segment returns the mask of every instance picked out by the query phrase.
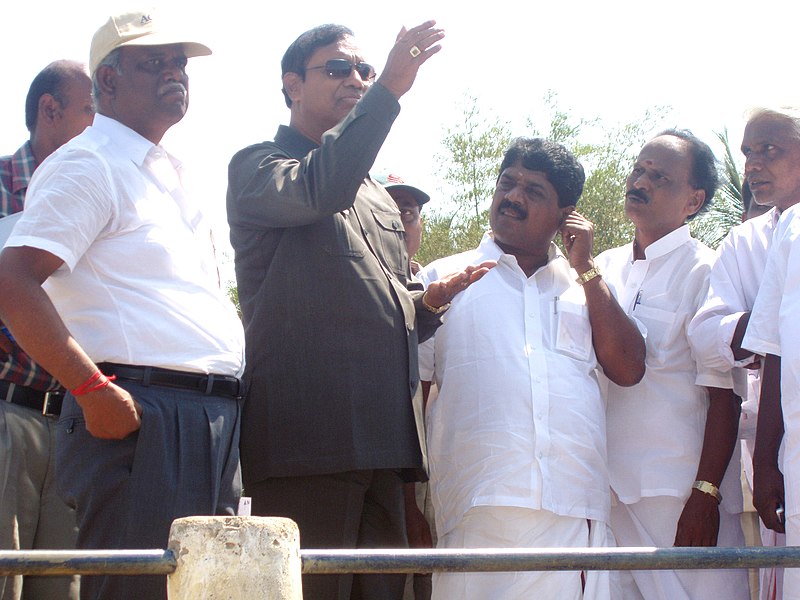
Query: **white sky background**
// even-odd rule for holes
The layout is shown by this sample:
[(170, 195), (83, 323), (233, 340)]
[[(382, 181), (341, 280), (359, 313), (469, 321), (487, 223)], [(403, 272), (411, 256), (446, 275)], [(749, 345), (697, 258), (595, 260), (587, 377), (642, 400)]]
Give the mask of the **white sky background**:
[[(433, 17), (446, 32), (442, 51), (423, 66), (412, 90), (401, 99), (401, 112), (375, 164), (374, 171), (390, 169), (443, 201), (434, 158), (440, 151), (445, 128), (457, 125), (467, 93), (479, 98), (482, 114), (511, 122), (515, 134), (524, 132), (525, 118), (540, 110), (543, 95), (552, 88), (558, 95), (558, 105), (578, 117), (600, 117), (609, 124), (640, 118), (646, 109), (667, 105), (673, 109), (663, 126), (688, 127), (717, 149), (713, 132), (728, 127), (734, 148), (740, 145), (744, 110), (757, 104), (800, 104), (800, 78), (797, 73), (799, 4), (785, 0), (736, 1), (704, 0), (663, 2), (642, 0), (519, 2), (483, 2), (439, 0), (393, 2), (308, 0), (291, 2), (163, 0), (158, 7), (178, 14), (215, 55), (189, 60), (191, 104), (186, 118), (166, 135), (163, 144), (186, 163), (200, 181), (217, 231), (218, 246), (228, 253), (224, 211), (227, 165), (232, 154), (248, 144), (272, 138), (279, 124), (288, 122), (289, 112), (280, 93), (280, 60), (287, 46), (302, 32), (320, 23), (337, 22), (352, 28), (367, 60), (380, 71), (401, 25), (411, 27)], [(0, 55), (5, 57), (0, 95), (0, 155), (14, 152), (29, 135), (24, 126), (24, 99), (33, 76), (50, 61), (65, 57), (87, 62), (92, 33), (117, 9), (132, 5), (118, 0), (84, 0), (65, 2), (27, 0), (4, 3), (0, 18)]]

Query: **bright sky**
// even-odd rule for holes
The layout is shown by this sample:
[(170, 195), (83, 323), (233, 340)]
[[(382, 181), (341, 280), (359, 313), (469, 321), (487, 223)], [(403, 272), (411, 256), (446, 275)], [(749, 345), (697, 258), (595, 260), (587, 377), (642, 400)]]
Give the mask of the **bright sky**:
[[(433, 17), (446, 32), (442, 51), (423, 66), (413, 89), (401, 99), (402, 110), (373, 170), (391, 170), (430, 192), (436, 202), (439, 191), (434, 156), (440, 152), (444, 128), (456, 126), (467, 93), (479, 98), (483, 114), (508, 120), (517, 133), (523, 133), (525, 118), (541, 108), (541, 99), (550, 88), (558, 94), (558, 104), (583, 118), (601, 117), (610, 124), (639, 118), (646, 109), (669, 104), (674, 109), (663, 126), (688, 127), (715, 147), (713, 132), (728, 126), (735, 148), (740, 144), (744, 110), (756, 104), (800, 104), (800, 78), (796, 75), (798, 3), (787, 1), (674, 0), (668, 3), (644, 0), (548, 2), (475, 2), (460, 0), (408, 0), (397, 2), (307, 0), (294, 2), (163, 0), (158, 7), (179, 14), (215, 55), (190, 60), (191, 104), (187, 117), (170, 131), (162, 143), (202, 178), (206, 201), (215, 220), (220, 246), (228, 241), (224, 212), (227, 163), (238, 148), (273, 137), (278, 125), (289, 120), (280, 90), (280, 59), (288, 45), (302, 32), (320, 23), (337, 22), (353, 29), (366, 57), (380, 71), (398, 31)], [(0, 97), (0, 155), (14, 152), (28, 136), (24, 123), (24, 99), (33, 76), (50, 61), (65, 57), (86, 62), (92, 34), (114, 11), (132, 4), (113, 0), (66, 2), (6, 1), (0, 23), (0, 55), (5, 56)]]

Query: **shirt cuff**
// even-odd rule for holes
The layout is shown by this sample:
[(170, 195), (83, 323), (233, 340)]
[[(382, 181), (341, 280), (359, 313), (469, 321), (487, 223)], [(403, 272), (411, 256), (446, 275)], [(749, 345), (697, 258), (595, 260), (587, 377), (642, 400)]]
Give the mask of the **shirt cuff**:
[(695, 383), (700, 386), (707, 387), (713, 387), (723, 389), (733, 389), (733, 379), (731, 371), (708, 371), (710, 372), (698, 373)]

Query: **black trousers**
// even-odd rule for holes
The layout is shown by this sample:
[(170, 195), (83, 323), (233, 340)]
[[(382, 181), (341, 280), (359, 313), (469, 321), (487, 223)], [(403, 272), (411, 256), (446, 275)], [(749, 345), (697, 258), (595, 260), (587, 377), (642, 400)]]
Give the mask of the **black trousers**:
[[(141, 428), (121, 441), (96, 439), (87, 432), (82, 412), (71, 395), (67, 395), (58, 425), (56, 470), (59, 492), (68, 504), (75, 506), (79, 530), (77, 546), (82, 549), (166, 549), (172, 520), (195, 515), (235, 515), (241, 491), (238, 444), (241, 406), (239, 401), (229, 398), (202, 395), (194, 392), (122, 381), (118, 383), (142, 405)], [(166, 576), (96, 576), (81, 578), (81, 596), (82, 600), (164, 600), (166, 596)]]
[[(310, 549), (403, 548), (408, 547), (405, 525), (403, 482), (395, 470), (368, 470), (314, 476), (273, 478), (252, 484), (244, 492), (252, 498), (252, 514), (260, 516), (276, 516), (292, 518), (299, 526), (301, 548)], [(348, 575), (303, 575), (303, 600), (398, 600), (402, 599), (406, 575), (402, 574)]]

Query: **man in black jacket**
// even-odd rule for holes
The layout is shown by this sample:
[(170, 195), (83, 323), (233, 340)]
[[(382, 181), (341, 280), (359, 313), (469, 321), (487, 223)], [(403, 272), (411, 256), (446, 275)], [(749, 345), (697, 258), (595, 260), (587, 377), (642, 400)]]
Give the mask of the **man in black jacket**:
[[(290, 125), (280, 127), (274, 141), (251, 146), (234, 155), (229, 168), (228, 216), (246, 332), (248, 393), (243, 417), (242, 462), (246, 491), (253, 499), (253, 514), (290, 517), (298, 523), (304, 548), (405, 547), (403, 482), (424, 474), (421, 407), (411, 402), (418, 387), (417, 343), (432, 334), (451, 298), (486, 270), (473, 268), (431, 285), (426, 292), (411, 279), (401, 216), (389, 194), (367, 175), (399, 111), (398, 99), (410, 89), (420, 66), (438, 51), (443, 32), (430, 21), (399, 34), (382, 75), (375, 82), (375, 69), (364, 61), (349, 28), (326, 24), (304, 33), (290, 46), (282, 60), (283, 92), (291, 112)], [(305, 577), (305, 598), (401, 598), (405, 575)]]

